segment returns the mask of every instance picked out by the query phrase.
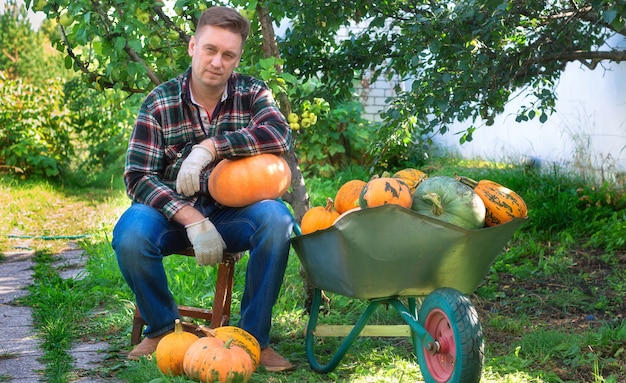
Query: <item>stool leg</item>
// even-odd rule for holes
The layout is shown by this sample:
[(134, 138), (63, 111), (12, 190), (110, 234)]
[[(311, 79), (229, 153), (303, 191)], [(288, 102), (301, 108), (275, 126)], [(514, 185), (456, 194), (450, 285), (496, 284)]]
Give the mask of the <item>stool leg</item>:
[(131, 345), (136, 345), (140, 343), (141, 339), (142, 332), (144, 327), (147, 323), (145, 321), (141, 316), (138, 309), (136, 307), (134, 313), (132, 329), (131, 336)]
[(228, 323), (230, 317), (230, 313), (232, 296), (232, 292), (234, 280), (234, 273), (235, 263), (224, 263), (220, 265), (219, 263), (213, 308), (212, 309), (211, 328), (219, 327)]
[[(213, 307), (210, 311), (203, 309), (184, 306), (180, 306), (179, 309), (181, 316), (188, 316), (207, 320), (210, 316), (210, 327), (215, 328), (228, 324), (230, 318), (233, 286), (234, 282), (234, 278), (235, 262), (219, 263), (218, 270)], [(135, 307), (131, 336), (131, 345), (136, 345), (140, 343), (142, 336), (143, 329), (147, 324), (141, 316), (139, 310)]]

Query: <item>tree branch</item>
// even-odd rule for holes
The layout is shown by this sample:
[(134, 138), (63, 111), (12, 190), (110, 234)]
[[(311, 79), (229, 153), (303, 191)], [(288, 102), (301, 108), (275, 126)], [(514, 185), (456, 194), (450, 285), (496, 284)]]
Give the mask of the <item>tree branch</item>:
[(598, 63), (605, 60), (617, 62), (626, 61), (626, 51), (573, 51), (571, 52), (563, 52), (546, 55), (531, 60), (532, 63), (538, 63), (550, 61), (579, 61), (591, 69), (595, 69)]
[(151, 81), (156, 85), (160, 85), (161, 81), (151, 68), (146, 64), (144, 60), (140, 58), (136, 51), (127, 44), (124, 48), (125, 52), (129, 55), (132, 60), (136, 62), (141, 64), (146, 70), (148, 76)]
[(75, 53), (74, 53), (66, 34), (65, 29), (62, 25), (59, 24), (64, 43), (66, 47), (67, 52), (70, 57), (81, 71), (82, 72), (90, 76), (94, 74), (96, 72), (90, 72), (83, 62), (79, 60)]
[[(61, 33), (68, 55), (76, 65), (82, 73), (83, 73), (93, 82), (97, 82), (104, 88), (113, 88), (115, 84), (111, 82), (105, 81), (101, 81), (100, 76), (97, 72), (93, 72), (88, 70), (87, 66), (81, 61), (79, 59), (74, 52), (67, 38), (64, 27), (60, 25)], [(127, 92), (132, 93), (144, 93), (145, 90), (136, 88), (132, 88), (125, 86), (121, 88), (121, 89)]]
[(15, 55), (11, 55), (7, 50), (3, 48), (2, 51), (9, 60), (10, 61), (14, 63), (17, 63), (19, 60), (19, 54), (17, 48), (15, 50)]
[(579, 8), (572, 2), (573, 10), (565, 10), (548, 16), (548, 20), (556, 20), (565, 18), (570, 19), (574, 19), (574, 18), (588, 22), (593, 24), (600, 25), (607, 29), (626, 36), (626, 26), (619, 30), (617, 30), (610, 24), (606, 23), (601, 15), (596, 11), (595, 11), (591, 5)]
[(187, 44), (190, 42), (190, 36), (188, 35), (175, 24), (163, 11), (162, 6), (158, 5), (153, 5), (153, 9), (160, 19), (162, 19), (166, 25), (170, 28), (175, 30), (178, 32), (179, 36), (185, 40)]

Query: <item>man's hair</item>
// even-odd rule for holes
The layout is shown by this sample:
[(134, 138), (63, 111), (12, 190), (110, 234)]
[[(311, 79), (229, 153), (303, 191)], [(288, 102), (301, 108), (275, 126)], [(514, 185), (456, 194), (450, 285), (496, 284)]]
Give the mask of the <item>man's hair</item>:
[(236, 9), (222, 6), (213, 6), (203, 12), (196, 26), (196, 33), (206, 26), (214, 26), (223, 28), (235, 33), (239, 33), (242, 38), (242, 43), (245, 43), (250, 29), (250, 24), (247, 18), (241, 15)]

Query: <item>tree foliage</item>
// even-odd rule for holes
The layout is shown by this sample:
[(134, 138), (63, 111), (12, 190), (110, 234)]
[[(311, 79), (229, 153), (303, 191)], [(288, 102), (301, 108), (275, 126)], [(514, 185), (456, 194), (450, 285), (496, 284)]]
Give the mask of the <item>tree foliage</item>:
[[(323, 77), (327, 93), (347, 94), (353, 86), (352, 72), (362, 76), (371, 73), (371, 82), (380, 76), (395, 80), (396, 96), (389, 100), (389, 108), (384, 114), (385, 123), (379, 131), (375, 153), (381, 161), (402, 161), (411, 147), (420, 142), (428, 142), (433, 133), (446, 133), (454, 121), (470, 121), (471, 125), (460, 138), (460, 142), (471, 141), (473, 131), (483, 124), (490, 125), (512, 97), (521, 94), (529, 94), (518, 114), (517, 121), (539, 118), (543, 123), (554, 110), (556, 98), (555, 87), (567, 62), (576, 61), (593, 70), (603, 61), (621, 61), (626, 59), (626, 52), (604, 45), (610, 36), (625, 33), (626, 2), (620, 1), (559, 1), (549, 0), (517, 1), (487, 0), (477, 1), (387, 0), (383, 1), (333, 1), (326, 4), (304, 1), (291, 5), (300, 10), (282, 46), (287, 69), (298, 70), (304, 77)], [(351, 30), (347, 39), (337, 40), (334, 34), (341, 28), (356, 24), (363, 28)]]
[(0, 68), (4, 71), (4, 75), (13, 78), (19, 78), (28, 82), (39, 83), (56, 76), (66, 76), (70, 74), (60, 65), (61, 55), (55, 49), (50, 49), (49, 38), (50, 34), (49, 23), (45, 25), (38, 31), (34, 31), (28, 18), (26, 9), (14, 0), (10, 0), (4, 3), (4, 9), (0, 16)]
[[(277, 90), (289, 92), (290, 85), (315, 80), (318, 87), (312, 96), (324, 98), (333, 106), (351, 99), (356, 81), (367, 77), (370, 83), (383, 76), (395, 82), (395, 96), (391, 98), (372, 150), (382, 168), (411, 160), (409, 153), (421, 150), (419, 145), (427, 145), (434, 134), (446, 133), (455, 121), (470, 121), (470, 126), (460, 138), (460, 142), (471, 141), (474, 130), (484, 124), (490, 125), (512, 97), (523, 93), (527, 98), (518, 113), (518, 121), (537, 118), (543, 122), (554, 112), (556, 98), (555, 87), (566, 64), (574, 60), (592, 69), (604, 61), (626, 60), (626, 52), (605, 45), (608, 37), (625, 31), (626, 4), (622, 1), (591, 0), (581, 1), (534, 0), (530, 1), (483, 0), (479, 1), (394, 0), (320, 1), (235, 0), (227, 3), (239, 8), (251, 18), (253, 28), (242, 67), (269, 82), (282, 76), (282, 82), (276, 81)], [(127, 1), (39, 0), (34, 7), (59, 20), (63, 33), (56, 46), (67, 53), (66, 65), (81, 71), (96, 88), (116, 87), (133, 92), (143, 92), (178, 73), (188, 65), (187, 42), (200, 13), (209, 4), (199, 0), (178, 0), (169, 7), (160, 1), (144, 0)], [(271, 17), (275, 24), (289, 21), (286, 35), (278, 37), (278, 52), (268, 52), (266, 44), (270, 31), (263, 24), (264, 17)]]

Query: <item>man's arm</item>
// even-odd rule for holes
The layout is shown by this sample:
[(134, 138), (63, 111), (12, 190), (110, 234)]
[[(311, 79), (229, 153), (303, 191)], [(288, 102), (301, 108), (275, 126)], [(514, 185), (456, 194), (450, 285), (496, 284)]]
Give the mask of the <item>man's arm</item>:
[(150, 206), (160, 211), (169, 219), (179, 210), (185, 206), (193, 206), (193, 200), (184, 197), (175, 192), (175, 179), (167, 180), (163, 178), (165, 174), (165, 168), (168, 164), (165, 151), (166, 145), (164, 141), (162, 129), (158, 121), (150, 111), (156, 108), (158, 97), (151, 94), (144, 101), (138, 114), (130, 139), (127, 153), (124, 179), (129, 197), (134, 201)]
[[(243, 108), (250, 108), (245, 110), (235, 110), (229, 111), (234, 114), (250, 115), (248, 126), (235, 129), (228, 126), (220, 126), (219, 133), (212, 138), (217, 158), (228, 158), (243, 157), (266, 153), (283, 154), (289, 151), (292, 146), (291, 128), (274, 100), (271, 92), (263, 82), (254, 79), (245, 84), (247, 88), (242, 101), (234, 104)], [(240, 88), (238, 92), (245, 92)]]

